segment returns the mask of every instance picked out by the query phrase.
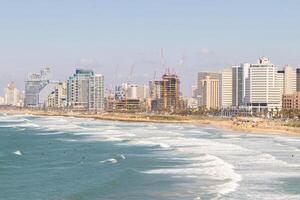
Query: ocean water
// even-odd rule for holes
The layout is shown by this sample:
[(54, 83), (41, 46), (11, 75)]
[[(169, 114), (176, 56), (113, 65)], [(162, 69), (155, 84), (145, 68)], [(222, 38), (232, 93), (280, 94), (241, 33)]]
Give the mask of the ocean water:
[(138, 200), (189, 200), (212, 199), (277, 199), (300, 199), (300, 137), (293, 137), (273, 135), (263, 135), (225, 131), (212, 126), (203, 126), (176, 124), (130, 123), (59, 117), (39, 117), (27, 115), (12, 115), (0, 114), (0, 199), (7, 200)]

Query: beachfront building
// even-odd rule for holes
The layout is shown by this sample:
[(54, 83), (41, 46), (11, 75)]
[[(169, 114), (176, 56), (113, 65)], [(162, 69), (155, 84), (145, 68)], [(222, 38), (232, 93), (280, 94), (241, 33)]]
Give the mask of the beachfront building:
[(300, 92), (295, 92), (292, 94), (287, 94), (283, 95), (282, 105), (282, 109), (287, 110), (300, 110)]
[(246, 81), (246, 93), (245, 102), (248, 107), (255, 113), (259, 112), (272, 111), (281, 110), (281, 100), (280, 85), (278, 79), (277, 67), (271, 63), (269, 59), (265, 57), (263, 57), (258, 60), (257, 64), (251, 64), (249, 70), (249, 76)]
[(248, 78), (249, 74), (249, 70), (250, 64), (248, 63), (242, 63), (242, 64), (234, 66), (232, 66), (232, 106), (237, 107), (243, 106), (245, 102), (246, 88), (246, 79)]
[(182, 103), (180, 97), (180, 81), (179, 76), (174, 73), (170, 73), (168, 69), (164, 75), (163, 73), (161, 80), (154, 80), (149, 82), (149, 104), (151, 108), (151, 111), (156, 112), (174, 112), (179, 111), (182, 107)]
[(5, 86), (4, 93), (4, 95), (3, 104), (6, 105), (22, 107), (23, 105), (23, 93), (17, 89), (14, 83), (12, 82), (8, 84), (6, 88)]
[(172, 74), (168, 72), (162, 76), (162, 80), (160, 82), (160, 93), (161, 99), (160, 104), (161, 102), (161, 107), (162, 111), (167, 112), (175, 112), (179, 110), (180, 108), (180, 81), (179, 77), (175, 74)]
[(97, 112), (98, 111), (103, 111), (104, 109), (104, 76), (100, 74), (95, 74), (95, 75), (90, 77), (89, 80), (89, 101), (88, 99), (89, 105), (89, 110)]
[(52, 90), (50, 94), (48, 94), (47, 100), (46, 107), (55, 108), (65, 108), (67, 105), (67, 83), (65, 80), (64, 82), (60, 82), (55, 85), (53, 90)]
[(226, 69), (222, 70), (221, 75), (220, 73), (219, 88), (219, 95), (220, 101), (219, 99), (220, 107), (223, 108), (228, 108), (232, 106), (232, 69), (228, 68), (230, 69)]
[(160, 90), (161, 86), (160, 81), (156, 80), (154, 81), (150, 81), (149, 84), (149, 96), (151, 99), (152, 100), (156, 100), (161, 98), (160, 92), (161, 88)]
[(39, 107), (39, 101), (40, 103), (39, 97), (40, 99), (39, 95), (41, 91), (50, 81), (52, 77), (52, 74), (50, 68), (46, 68), (37, 73), (29, 73), (29, 74), (26, 81), (25, 82), (25, 96), (24, 103), (25, 107)]
[(284, 70), (279, 70), (277, 73), (278, 79), (281, 95), (292, 94), (295, 92), (296, 92), (296, 71), (289, 65), (285, 65), (283, 69)]
[(137, 98), (141, 100), (147, 100), (145, 99), (149, 98), (149, 86), (148, 86), (144, 84), (142, 85), (138, 85), (137, 92)]
[(219, 89), (220, 85), (220, 74), (212, 74), (212, 76), (208, 75), (204, 77), (203, 76), (200, 83), (201, 92), (200, 94), (201, 98), (200, 105), (204, 107), (208, 110), (213, 109), (218, 109), (220, 105), (220, 99), (219, 95), (220, 95)]
[(72, 109), (83, 110), (88, 110), (88, 106), (89, 106), (88, 102), (89, 96), (88, 94), (89, 90), (89, 78), (95, 74), (92, 70), (76, 69), (75, 74), (74, 74), (68, 78), (67, 83), (67, 99), (68, 107)]
[(56, 81), (50, 80), (46, 86), (42, 88), (38, 94), (39, 98), (38, 101), (38, 105), (40, 108), (44, 108), (48, 107), (47, 102), (48, 104), (48, 97), (53, 91), (54, 93), (55, 88), (58, 84), (60, 82)]
[(98, 73), (96, 76), (92, 70), (76, 69), (76, 71), (67, 81), (67, 104), (69, 108), (75, 111), (100, 111), (104, 109), (104, 77)]
[(300, 68), (297, 68), (296, 71), (296, 91), (299, 92), (300, 92)]
[[(207, 97), (206, 92), (205, 94), (204, 89), (203, 80), (205, 80), (208, 76), (210, 80), (220, 80), (220, 73), (214, 72), (199, 72), (198, 75), (197, 85), (198, 99), (198, 105), (201, 107), (206, 107), (208, 106), (204, 103), (207, 102), (207, 99), (204, 98)], [(217, 106), (219, 106), (219, 103), (218, 104)], [(204, 94), (205, 96), (205, 97), (203, 96)], [(219, 98), (218, 101), (219, 102)]]

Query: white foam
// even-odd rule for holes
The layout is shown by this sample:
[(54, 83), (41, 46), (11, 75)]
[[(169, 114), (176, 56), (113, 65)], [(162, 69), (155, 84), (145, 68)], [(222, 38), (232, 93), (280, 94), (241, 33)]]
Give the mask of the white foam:
[(18, 150), (14, 152), (12, 152), (16, 155), (21, 156), (22, 154), (23, 153), (19, 150)]
[(118, 163), (118, 162), (119, 161), (114, 158), (109, 158), (111, 159), (107, 159), (99, 162), (102, 163), (109, 163), (113, 164)]

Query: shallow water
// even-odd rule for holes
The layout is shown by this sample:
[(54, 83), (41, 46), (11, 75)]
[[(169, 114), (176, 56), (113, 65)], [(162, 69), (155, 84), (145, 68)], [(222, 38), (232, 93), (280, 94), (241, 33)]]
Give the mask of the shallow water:
[(174, 124), (129, 123), (58, 117), (38, 117), (27, 115), (10, 115), (0, 114), (0, 199), (10, 200), (27, 199), (36, 200), (72, 199), (76, 200), (95, 199), (107, 200), (114, 199), (158, 200), (231, 199), (300, 199), (300, 137), (294, 137), (270, 135), (258, 135), (220, 130), (211, 126), (201, 126)]

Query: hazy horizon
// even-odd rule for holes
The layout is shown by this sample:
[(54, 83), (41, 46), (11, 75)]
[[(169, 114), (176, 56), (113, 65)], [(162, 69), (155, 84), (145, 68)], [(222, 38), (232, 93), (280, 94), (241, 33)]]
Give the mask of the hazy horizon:
[(128, 80), (132, 66), (134, 66), (131, 82), (147, 84), (152, 78), (156, 70), (158, 78), (164, 71), (160, 64), (160, 52), (163, 47), (166, 66), (173, 69), (181, 76), (182, 90), (185, 95), (189, 95), (189, 87), (196, 83), (196, 73), (203, 70), (210, 70), (214, 71), (244, 62), (254, 63), (261, 56), (267, 56), (278, 68), (282, 68), (284, 64), (290, 64), (295, 68), (300, 67), (300, 59), (298, 55), (300, 51), (300, 28), (299, 24), (300, 16), (299, 12), (300, 2), (296, 1), (254, 1), (249, 2), (233, 1), (181, 1), (177, 0), (153, 1), (133, 1), (115, 1), (111, 2), (101, 1), (43, 1), (28, 1), (20, 2), (3, 1), (0, 10), (1, 31), (0, 92), (2, 96), (4, 87), (9, 81), (14, 81), (19, 89), (23, 89), (25, 80), (29, 72), (36, 72), (46, 66), (51, 67), (56, 80), (65, 80), (78, 68), (90, 68), (105, 76), (105, 87), (107, 88)]

